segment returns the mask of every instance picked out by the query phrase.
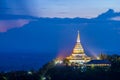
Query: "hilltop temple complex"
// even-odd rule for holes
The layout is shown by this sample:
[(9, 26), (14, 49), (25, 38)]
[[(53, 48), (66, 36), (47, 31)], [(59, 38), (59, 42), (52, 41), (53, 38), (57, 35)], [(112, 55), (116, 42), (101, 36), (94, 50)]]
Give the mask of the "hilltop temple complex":
[(105, 66), (103, 67), (107, 66), (107, 67), (111, 66), (111, 64), (108, 60), (104, 60), (92, 59), (92, 57), (88, 57), (85, 53), (85, 52), (81, 44), (79, 30), (78, 33), (76, 43), (74, 47), (70, 56), (66, 57), (67, 61), (68, 60), (70, 65), (74, 64), (80, 66), (91, 66), (89, 67), (93, 66), (91, 67), (96, 66), (101, 66), (99, 67), (103, 66), (101, 67)]
[(74, 47), (72, 52), (70, 56), (66, 57), (66, 59), (68, 59), (70, 63), (78, 63), (82, 64), (87, 62), (91, 60), (91, 58), (86, 55), (80, 41), (80, 35), (78, 30), (78, 32), (77, 40), (75, 46), (76, 47)]
[(80, 35), (78, 30), (78, 32), (77, 40), (75, 46), (76, 47), (74, 47), (72, 52), (70, 56), (66, 57), (67, 61), (68, 59), (70, 63), (80, 63), (81, 64), (89, 62), (91, 59), (91, 58), (86, 55), (80, 41)]

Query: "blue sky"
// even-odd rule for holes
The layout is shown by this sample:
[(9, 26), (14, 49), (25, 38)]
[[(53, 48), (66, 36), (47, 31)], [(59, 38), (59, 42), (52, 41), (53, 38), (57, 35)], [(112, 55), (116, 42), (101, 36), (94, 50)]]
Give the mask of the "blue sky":
[(98, 14), (99, 14), (106, 11), (106, 10), (111, 8), (115, 10), (116, 11), (120, 11), (119, 8), (120, 0), (19, 0), (21, 1), (15, 0), (10, 0), (12, 1), (6, 0), (1, 0), (2, 5), (0, 5), (1, 8), (5, 9), (4, 11), (5, 13), (14, 14), (22, 14), (35, 16), (42, 17), (85, 17), (89, 18), (98, 16)]

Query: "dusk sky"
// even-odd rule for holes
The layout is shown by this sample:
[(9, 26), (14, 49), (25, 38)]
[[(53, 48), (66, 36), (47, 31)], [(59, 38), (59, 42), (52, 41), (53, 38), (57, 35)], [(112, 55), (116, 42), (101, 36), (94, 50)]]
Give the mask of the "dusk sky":
[[(65, 17), (72, 18), (76, 17), (87, 18), (91, 18), (96, 17), (100, 14), (107, 11), (108, 9), (112, 9), (116, 12), (120, 12), (119, 8), (120, 0), (9, 0), (0, 0), (0, 15), (2, 15), (3, 19), (6, 16), (6, 19), (3, 20), (1, 17), (0, 22), (0, 32), (5, 32), (9, 30), (10, 29), (14, 28), (18, 27), (17, 28), (21, 27), (30, 22), (31, 22), (31, 19), (26, 19), (22, 18), (13, 19), (15, 18), (14, 16), (8, 20), (8, 17), (6, 15), (24, 15), (38, 17), (48, 17), (52, 18), (54, 17), (67, 18)], [(119, 18), (120, 20), (120, 17)]]
[(113, 9), (118, 12), (119, 10), (120, 12), (119, 8), (120, 0), (0, 0), (0, 13), (15, 14), (30, 15), (40, 17), (85, 17), (89, 18), (98, 16), (100, 13), (104, 12), (108, 9)]
[[(0, 70), (12, 69), (19, 69), (23, 68), (24, 65), (26, 69), (34, 67), (38, 69), (42, 65), (56, 57), (61, 56), (66, 56), (70, 54), (75, 44), (78, 29), (80, 31), (81, 41), (86, 53), (96, 56), (100, 54), (101, 52), (109, 54), (119, 54), (120, 52), (120, 0), (0, 0), (0, 64)], [(58, 18), (53, 18), (56, 17)]]

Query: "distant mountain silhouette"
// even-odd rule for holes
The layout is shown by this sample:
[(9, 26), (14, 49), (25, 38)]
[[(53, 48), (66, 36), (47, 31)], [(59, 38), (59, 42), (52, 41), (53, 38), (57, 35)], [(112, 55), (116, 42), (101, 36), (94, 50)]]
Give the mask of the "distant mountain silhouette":
[[(115, 21), (107, 20), (112, 17), (119, 16), (120, 14), (120, 13), (115, 13), (114, 10), (110, 9), (108, 11), (100, 15), (96, 18), (94, 19), (76, 18), (38, 18), (30, 16), (20, 15), (0, 15), (1, 17), (1, 19), (20, 19), (18, 18), (25, 19), (37, 19), (37, 21), (32, 21), (28, 24), (22, 27), (23, 28), (18, 28), (12, 29), (5, 33), (0, 33), (0, 44), (1, 42), (0, 48), (1, 48), (0, 52), (4, 52), (5, 51), (9, 52), (17, 50), (28, 52), (48, 52), (57, 50), (57, 45), (54, 49), (51, 47), (49, 46), (53, 45), (52, 42), (55, 45), (60, 43), (62, 43), (60, 45), (65, 47), (66, 45), (70, 45), (70, 43), (74, 41), (77, 30), (80, 30), (81, 34), (85, 34), (83, 36), (87, 38), (87, 39), (91, 39), (92, 36), (94, 41), (94, 42), (98, 42), (99, 46), (103, 47), (104, 48), (106, 44), (106, 48), (111, 46), (108, 46), (108, 42), (111, 44), (115, 45), (112, 40), (112, 39), (116, 38), (115, 41), (119, 41), (117, 40), (120, 39), (115, 35), (117, 35), (119, 35), (119, 27), (120, 23), (119, 21)], [(103, 37), (104, 39), (103, 41), (106, 42), (106, 43), (102, 45), (102, 42)], [(85, 45), (94, 45), (95, 48), (95, 46), (94, 44), (90, 44), (86, 43)], [(46, 44), (49, 50), (50, 49), (49, 51), (46, 51)], [(90, 42), (88, 43), (92, 43), (83, 38), (83, 42), (84, 44), (84, 40)], [(112, 37), (114, 38), (110, 39), (109, 38), (114, 35), (116, 36)], [(58, 41), (62, 39), (65, 39), (64, 41)], [(47, 43), (44, 45), (43, 41)], [(13, 43), (13, 46), (9, 47), (9, 45), (12, 45)], [(66, 36), (68, 36), (68, 38), (66, 40)], [(110, 42), (106, 40), (109, 39), (109, 40), (111, 41)], [(94, 32), (96, 34), (91, 34)], [(104, 34), (105, 32), (106, 36), (102, 34)], [(11, 42), (6, 42), (9, 40)], [(51, 36), (54, 36), (52, 39)], [(112, 46), (110, 47), (114, 47), (116, 46)], [(66, 43), (63, 42), (67, 41)], [(65, 44), (61, 45), (63, 43)], [(60, 35), (63, 34), (65, 35)], [(113, 33), (114, 32), (116, 33)], [(68, 39), (69, 38), (69, 41)], [(41, 48), (43, 49), (40, 49)], [(9, 50), (6, 50), (7, 49)]]
[[(0, 33), (0, 48), (1, 48), (0, 52), (27, 52), (25, 53), (34, 52), (53, 53), (59, 52), (59, 49), (62, 48), (69, 48), (68, 52), (70, 52), (74, 44), (74, 42), (76, 38), (76, 34), (77, 30), (81, 30), (80, 31), (82, 38), (81, 37), (84, 47), (88, 48), (92, 46), (93, 47), (97, 49), (98, 48), (104, 48), (105, 46), (105, 49), (97, 51), (98, 52), (105, 52), (110, 50), (111, 52), (111, 48), (117, 49), (118, 50), (119, 44), (118, 46), (119, 42), (118, 41), (120, 38), (118, 37), (119, 35), (119, 28), (120, 22), (116, 21), (106, 20), (105, 19), (101, 20), (93, 19), (75, 18), (71, 19), (72, 18), (40, 18), (36, 20), (38, 21), (33, 21), (26, 25), (21, 28), (16, 28), (12, 29), (7, 32), (3, 33)], [(107, 13), (111, 14), (114, 11), (110, 10)], [(115, 43), (114, 42), (118, 42), (115, 46)], [(108, 46), (110, 44), (113, 46)], [(9, 45), (12, 45), (10, 48)], [(52, 47), (50, 46), (54, 46), (54, 48)], [(17, 16), (16, 19), (18, 18)], [(27, 17), (22, 17), (25, 18)], [(47, 52), (46, 50), (47, 47)], [(27, 18), (29, 18), (28, 16)], [(67, 35), (67, 39), (66, 37)], [(8, 41), (9, 39), (9, 43)], [(97, 48), (96, 46), (97, 44)], [(96, 34), (93, 34), (94, 33)], [(103, 35), (104, 34), (106, 35)], [(117, 48), (116, 47), (117, 45)], [(106, 49), (107, 48), (109, 49)]]
[(106, 12), (101, 14), (96, 18), (94, 19), (100, 19), (104, 20), (102, 19), (108, 20), (112, 18), (117, 17), (119, 16), (120, 18), (120, 12), (116, 12), (112, 9), (110, 9)]
[[(13, 19), (40, 19), (37, 17), (35, 17), (27, 15), (20, 15), (6, 14), (0, 14), (0, 20)], [(97, 16), (99, 17), (93, 18), (92, 19), (101, 19), (101, 20), (104, 19), (102, 20), (107, 19), (105, 20), (115, 17), (120, 16), (120, 12), (114, 12), (114, 10), (113, 9), (109, 9), (109, 10), (104, 13), (103, 13), (99, 15)], [(81, 18), (78, 17), (74, 18), (42, 18), (45, 19), (55, 19), (53, 20), (63, 19), (63, 21), (69, 20), (68, 21), (72, 20), (73, 21), (77, 22), (81, 21), (79, 22), (83, 21), (88, 20), (86, 21), (91, 20), (91, 19), (84, 18)]]

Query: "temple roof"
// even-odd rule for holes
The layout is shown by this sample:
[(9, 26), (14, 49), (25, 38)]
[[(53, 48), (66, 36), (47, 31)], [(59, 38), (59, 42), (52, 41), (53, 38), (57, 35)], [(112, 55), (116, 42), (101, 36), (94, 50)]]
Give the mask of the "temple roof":
[(87, 64), (111, 64), (110, 61), (106, 60), (92, 60), (86, 63)]

